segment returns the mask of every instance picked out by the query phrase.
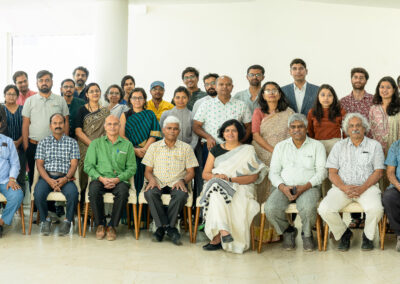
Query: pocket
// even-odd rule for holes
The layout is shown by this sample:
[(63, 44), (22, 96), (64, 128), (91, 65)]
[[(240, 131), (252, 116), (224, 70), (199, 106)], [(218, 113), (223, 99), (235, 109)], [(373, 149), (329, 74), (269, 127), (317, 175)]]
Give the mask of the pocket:
[(119, 167), (124, 168), (125, 168), (127, 157), (127, 153), (125, 152), (119, 151), (116, 156), (116, 161)]
[(302, 157), (302, 160), (304, 164), (304, 167), (309, 169), (313, 169), (315, 167), (315, 163), (314, 160), (315, 162), (314, 156), (310, 155), (306, 155)]
[(0, 157), (3, 159), (7, 160), (9, 158), (10, 152), (8, 148), (9, 147), (6, 147), (2, 146), (0, 150)]

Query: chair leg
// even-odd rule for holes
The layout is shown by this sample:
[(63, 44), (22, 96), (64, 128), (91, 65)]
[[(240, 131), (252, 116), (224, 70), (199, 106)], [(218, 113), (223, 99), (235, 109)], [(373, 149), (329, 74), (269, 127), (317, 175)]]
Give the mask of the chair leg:
[(327, 223), (326, 222), (324, 229), (324, 236), (323, 251), (326, 251), (327, 247), (328, 238), (329, 232), (329, 227)]
[(78, 227), (78, 232), (79, 236), (82, 236), (81, 220), (81, 211), (80, 202), (78, 201), (77, 207), (77, 211)]
[(254, 250), (255, 250), (255, 240), (254, 225), (254, 218), (253, 221), (252, 221), (250, 226), (251, 242), (251, 249)]
[(190, 242), (192, 243), (193, 236), (192, 225), (192, 207), (190, 206), (191, 207), (187, 207), (187, 211), (189, 227), (189, 232)]
[(40, 214), (38, 208), (37, 211), (37, 218), (36, 223), (39, 227), (40, 223)]
[(381, 250), (384, 250), (384, 242), (386, 233), (387, 221), (387, 216), (388, 215), (384, 214), (382, 222), (382, 226), (380, 227), (382, 227), (380, 237), (380, 242)]
[(187, 211), (185, 210), (183, 210), (184, 218), (183, 216), (184, 221), (184, 225), (185, 231), (186, 233), (188, 231), (187, 216)]
[(132, 228), (131, 227), (130, 212), (130, 205), (131, 204), (127, 203), (126, 207), (127, 221), (128, 229)]
[(195, 220), (193, 236), (192, 241), (194, 243), (196, 243), (197, 232), (198, 228), (199, 219), (200, 211), (200, 207), (196, 207)]
[(139, 209), (138, 216), (137, 220), (138, 218), (138, 227), (137, 234), (139, 238), (140, 230), (141, 219), (143, 204), (139, 204)]
[(94, 227), (94, 215), (92, 211), (91, 216), (91, 224), (90, 224), (93, 229)]
[(137, 206), (136, 204), (132, 204), (133, 210), (134, 225), (135, 233), (135, 237), (137, 241), (139, 237), (138, 217), (137, 214)]
[(32, 234), (31, 233), (32, 226), (33, 220), (33, 214), (34, 206), (34, 202), (32, 199), (31, 203), (30, 214), (29, 222), (28, 235)]
[(23, 207), (23, 203), (21, 203), (20, 208), (21, 221), (22, 227), (22, 232), (24, 236), (26, 234), (25, 229), (24, 214)]
[(85, 204), (84, 218), (83, 231), (83, 236), (85, 239), (86, 234), (87, 224), (88, 216), (89, 204), (87, 201)]
[(316, 224), (317, 237), (318, 249), (320, 251), (322, 250), (322, 246), (321, 241), (322, 243), (321, 236), (321, 218), (318, 213), (317, 215)]
[(147, 208), (148, 206), (147, 215), (147, 229), (149, 229), (150, 219), (150, 209), (148, 205)]
[(265, 219), (266, 219), (265, 213), (261, 213), (261, 218), (260, 231), (259, 236), (258, 253), (262, 252), (261, 251), (263, 242), (263, 235), (265, 223)]

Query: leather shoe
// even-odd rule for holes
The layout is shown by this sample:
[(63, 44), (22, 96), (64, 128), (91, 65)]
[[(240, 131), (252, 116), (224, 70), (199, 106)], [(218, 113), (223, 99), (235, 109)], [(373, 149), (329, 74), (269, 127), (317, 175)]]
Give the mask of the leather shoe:
[(96, 230), (96, 237), (98, 240), (102, 240), (104, 238), (105, 234), (105, 229), (104, 225), (99, 225)]
[(182, 245), (181, 238), (181, 237), (177, 229), (175, 228), (168, 228), (167, 230), (167, 234), (168, 236), (175, 245)]
[(213, 251), (222, 249), (222, 247), (221, 243), (215, 244), (213, 244), (209, 243), (205, 245), (204, 244), (203, 249), (209, 251)]
[(233, 236), (232, 238), (231, 234), (229, 234), (225, 236), (221, 236), (223, 237), (221, 238), (223, 243), (229, 243), (234, 241)]
[(165, 234), (165, 229), (162, 227), (158, 227), (156, 231), (153, 235), (153, 241), (157, 242), (161, 242), (162, 241)]
[(109, 241), (114, 241), (116, 238), (116, 232), (115, 228), (110, 226), (111, 227), (107, 227), (106, 235), (106, 239)]

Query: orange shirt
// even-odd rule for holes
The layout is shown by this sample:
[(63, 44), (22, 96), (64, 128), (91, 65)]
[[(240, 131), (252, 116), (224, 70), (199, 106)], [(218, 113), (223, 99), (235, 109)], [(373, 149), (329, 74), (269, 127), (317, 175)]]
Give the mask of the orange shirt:
[(342, 122), (346, 113), (342, 107), (341, 110), (341, 115), (335, 118), (335, 122), (333, 122), (328, 118), (329, 110), (327, 109), (323, 109), (323, 117), (320, 123), (313, 114), (313, 109), (310, 110), (307, 116), (308, 124), (308, 136), (317, 140), (328, 140), (334, 138), (341, 138), (341, 130)]

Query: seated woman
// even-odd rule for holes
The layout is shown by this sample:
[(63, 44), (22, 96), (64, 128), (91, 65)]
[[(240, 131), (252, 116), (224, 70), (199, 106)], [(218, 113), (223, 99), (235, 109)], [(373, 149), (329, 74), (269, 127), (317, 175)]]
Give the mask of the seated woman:
[(225, 141), (223, 144), (217, 145), (210, 150), (203, 173), (203, 178), (208, 182), (204, 185), (203, 194), (200, 203), (204, 207), (203, 216), (205, 223), (205, 233), (211, 241), (202, 248), (208, 250), (222, 249), (236, 253), (242, 253), (250, 247), (250, 226), (254, 216), (259, 212), (260, 207), (254, 196), (255, 187), (254, 184), (260, 183), (264, 178), (267, 173), (267, 167), (257, 157), (253, 146), (249, 145), (242, 145), (239, 141), (244, 138), (245, 132), (244, 127), (236, 120), (232, 119), (225, 122), (218, 131), (219, 137)]

